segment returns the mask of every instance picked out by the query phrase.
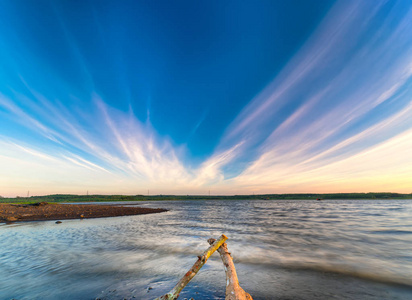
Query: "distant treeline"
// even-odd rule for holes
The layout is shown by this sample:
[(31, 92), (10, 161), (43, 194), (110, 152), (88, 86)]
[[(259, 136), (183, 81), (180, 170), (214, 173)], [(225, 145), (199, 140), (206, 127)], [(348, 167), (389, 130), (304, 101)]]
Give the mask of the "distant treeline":
[(215, 196), (197, 195), (188, 195), (184, 196), (180, 195), (155, 195), (151, 196), (139, 195), (130, 196), (126, 195), (81, 195), (59, 194), (43, 196), (20, 197), (12, 198), (6, 198), (0, 197), (0, 203), (29, 203), (46, 201), (44, 202), (94, 202), (127, 201), (151, 201), (174, 200), (303, 200), (330, 199), (412, 199), (412, 194), (402, 194), (396, 193), (385, 192), (381, 193), (344, 193), (322, 194), (274, 194), (252, 195)]

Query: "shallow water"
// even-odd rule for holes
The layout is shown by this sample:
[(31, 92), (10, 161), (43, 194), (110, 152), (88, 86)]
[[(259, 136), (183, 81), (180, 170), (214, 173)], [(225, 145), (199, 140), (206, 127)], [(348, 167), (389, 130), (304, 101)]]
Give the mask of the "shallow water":
[[(217, 238), (223, 233), (229, 237), (228, 246), (233, 255), (241, 286), (256, 299), (412, 299), (412, 200), (399, 200), (277, 201), (256, 200), (252, 201), (184, 201), (138, 202), (139, 206), (168, 208), (169, 212), (158, 214), (99, 219), (67, 220), (58, 225), (53, 221), (0, 225), (0, 299), (152, 299), (169, 291), (196, 260), (196, 256), (208, 247), (207, 239), (211, 237)], [(223, 266), (218, 255), (214, 254), (178, 298), (211, 299), (224, 299), (225, 277)]]

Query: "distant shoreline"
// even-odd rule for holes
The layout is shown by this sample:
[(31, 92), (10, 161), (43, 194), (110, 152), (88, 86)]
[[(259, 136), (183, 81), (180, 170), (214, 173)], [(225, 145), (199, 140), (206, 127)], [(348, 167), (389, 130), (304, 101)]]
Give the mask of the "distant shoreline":
[(88, 202), (113, 202), (136, 201), (188, 200), (314, 200), (318, 199), (329, 200), (391, 200), (412, 199), (412, 194), (387, 193), (343, 193), (321, 194), (272, 194), (250, 195), (213, 196), (199, 195), (187, 195), (183, 196), (179, 195), (155, 195), (151, 196), (147, 195), (82, 195), (60, 194), (41, 196), (22, 197), (10, 198), (0, 198), (0, 203), (34, 203), (38, 202), (65, 203)]
[(112, 205), (84, 205), (78, 204), (70, 205), (42, 202), (34, 204), (0, 204), (0, 223), (6, 223), (30, 221), (62, 220), (73, 219), (80, 219), (97, 218), (110, 217), (125, 216), (147, 214), (165, 212), (168, 210), (155, 208), (147, 208)]

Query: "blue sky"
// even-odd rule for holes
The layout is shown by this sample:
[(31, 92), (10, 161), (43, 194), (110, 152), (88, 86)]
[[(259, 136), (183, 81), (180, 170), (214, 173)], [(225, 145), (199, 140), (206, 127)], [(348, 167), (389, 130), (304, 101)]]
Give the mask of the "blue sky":
[(219, 194), (379, 191), (412, 192), (412, 4), (408, 1), (238, 1), (17, 1), (0, 1), (0, 191), (1, 196), (60, 193), (145, 194), (150, 189), (152, 194)]

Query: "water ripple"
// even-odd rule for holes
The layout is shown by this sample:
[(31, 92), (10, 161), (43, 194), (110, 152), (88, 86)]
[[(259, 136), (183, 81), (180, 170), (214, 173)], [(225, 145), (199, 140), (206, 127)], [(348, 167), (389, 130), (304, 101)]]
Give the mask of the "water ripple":
[[(412, 299), (412, 256), (409, 248), (412, 243), (412, 220), (409, 215), (412, 210), (412, 201), (269, 201), (257, 200), (253, 201), (173, 201), (136, 203), (141, 206), (166, 208), (171, 211), (162, 214), (83, 220), (68, 220), (59, 225), (49, 222), (34, 222), (0, 226), (0, 299), (122, 299), (127, 298), (152, 299), (168, 291), (196, 260), (196, 256), (208, 247), (206, 239), (224, 234), (229, 236), (228, 246), (233, 256), (242, 286), (256, 299), (383, 299)], [(215, 254), (184, 291), (181, 298), (210, 299), (224, 299), (225, 276), (219, 257)]]

